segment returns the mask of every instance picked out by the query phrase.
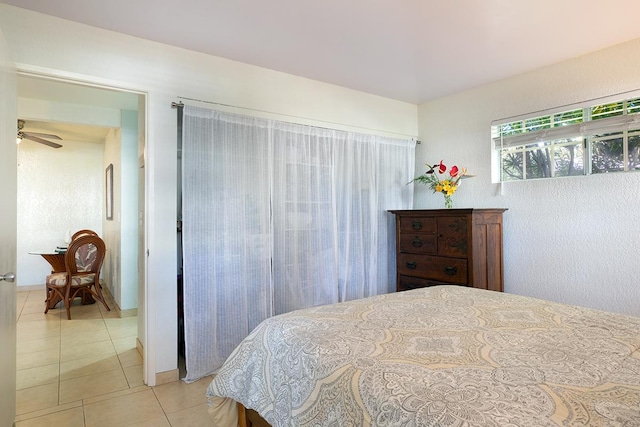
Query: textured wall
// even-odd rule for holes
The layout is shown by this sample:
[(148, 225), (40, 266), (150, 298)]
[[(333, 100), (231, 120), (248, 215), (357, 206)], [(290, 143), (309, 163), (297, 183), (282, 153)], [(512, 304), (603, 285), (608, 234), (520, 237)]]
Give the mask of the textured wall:
[[(419, 114), (421, 143), (416, 154), (418, 173), (425, 161), (436, 162), (443, 158), (447, 162), (467, 166), (476, 177), (465, 181), (454, 198), (454, 207), (506, 207), (504, 227), (505, 261), (505, 291), (513, 293), (628, 314), (640, 315), (640, 223), (640, 173), (635, 172), (505, 183), (500, 194), (500, 184), (491, 183), (491, 168), (492, 156), (490, 126), (492, 120), (545, 109), (640, 88), (640, 39), (530, 73), (421, 105)], [(415, 208), (443, 207), (442, 195), (432, 193), (423, 187), (416, 187)]]
[(106, 215), (102, 218), (103, 234), (102, 236), (107, 248), (103, 268), (103, 275), (105, 283), (118, 306), (121, 307), (120, 265), (121, 243), (120, 234), (121, 227), (120, 202), (121, 194), (120, 190), (121, 184), (121, 129), (111, 129), (107, 135), (105, 141), (104, 158), (102, 168), (106, 169), (110, 163), (113, 165), (113, 220), (106, 220)]
[(55, 149), (26, 140), (18, 146), (18, 214), (17, 233), (18, 237), (17, 254), (17, 286), (23, 286), (44, 284), (46, 275), (51, 271), (49, 264), (40, 256), (29, 255), (29, 251), (54, 250), (57, 245), (63, 245), (66, 231), (72, 232), (87, 228), (102, 233), (102, 223), (104, 184), (102, 163), (103, 155), (103, 144), (63, 141), (63, 148)]
[(108, 249), (103, 268), (103, 275), (105, 282), (118, 305), (121, 310), (129, 310), (137, 308), (138, 279), (138, 209), (137, 124), (138, 111), (122, 111), (121, 128), (111, 130), (106, 138), (103, 169), (113, 163), (114, 179), (114, 215), (112, 220), (103, 219), (104, 240)]

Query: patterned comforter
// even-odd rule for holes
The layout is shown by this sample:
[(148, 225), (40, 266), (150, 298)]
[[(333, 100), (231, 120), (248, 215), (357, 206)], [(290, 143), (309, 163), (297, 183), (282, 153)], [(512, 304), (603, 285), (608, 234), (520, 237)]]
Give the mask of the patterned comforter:
[(208, 397), (227, 397), (255, 410), (273, 426), (480, 426), (538, 427), (547, 426), (640, 426), (640, 318), (609, 313), (507, 294), (455, 286), (438, 286), (291, 312), (266, 320), (242, 342), (228, 359), (207, 390)]

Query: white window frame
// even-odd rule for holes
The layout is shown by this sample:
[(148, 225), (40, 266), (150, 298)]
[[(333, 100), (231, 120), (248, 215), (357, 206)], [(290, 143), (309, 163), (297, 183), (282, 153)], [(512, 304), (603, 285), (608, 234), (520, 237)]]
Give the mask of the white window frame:
[[(594, 141), (612, 139), (605, 136), (619, 133), (623, 144), (623, 171), (629, 171), (629, 137), (640, 135), (640, 89), (606, 97), (528, 114), (492, 121), (491, 126), (493, 147), (497, 160), (497, 171), (494, 175), (500, 183), (534, 179), (564, 177), (566, 175), (556, 176), (555, 169), (555, 149), (559, 147), (578, 144), (582, 145), (582, 175), (593, 174), (592, 165), (593, 145)], [(550, 151), (548, 157), (551, 163), (548, 176), (527, 177), (527, 152), (536, 150), (535, 144), (547, 147)], [(522, 178), (505, 179), (505, 171), (503, 154), (508, 151), (522, 153)], [(590, 115), (594, 107), (608, 107), (621, 102), (621, 107), (618, 114), (594, 120)], [(568, 124), (557, 124), (554, 120), (558, 114), (565, 114), (582, 109), (582, 119), (567, 120)], [(540, 120), (548, 124), (543, 129), (527, 129), (526, 122)], [(515, 131), (507, 132), (501, 131), (505, 125), (514, 125)], [(634, 101), (633, 111), (629, 112), (629, 101)], [(611, 111), (605, 111), (602, 115), (610, 115)], [(570, 122), (579, 120), (578, 124)]]

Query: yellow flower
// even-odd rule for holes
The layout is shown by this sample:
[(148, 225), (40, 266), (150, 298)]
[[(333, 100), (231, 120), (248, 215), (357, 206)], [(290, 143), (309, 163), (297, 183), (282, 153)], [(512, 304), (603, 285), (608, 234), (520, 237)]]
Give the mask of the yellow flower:
[[(460, 168), (457, 166), (452, 166), (449, 170), (447, 175), (447, 168), (441, 160), (439, 164), (431, 165), (426, 163), (428, 169), (424, 174), (415, 178), (410, 182), (417, 182), (427, 185), (432, 189), (434, 193), (443, 193), (443, 194), (449, 202), (451, 197), (456, 192), (460, 183), (460, 179), (467, 175), (467, 167)], [(446, 207), (451, 207), (449, 203)]]

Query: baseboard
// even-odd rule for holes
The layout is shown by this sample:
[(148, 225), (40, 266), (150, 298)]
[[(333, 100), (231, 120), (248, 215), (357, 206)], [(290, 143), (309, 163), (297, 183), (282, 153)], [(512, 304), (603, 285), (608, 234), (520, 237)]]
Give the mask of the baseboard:
[(172, 382), (178, 381), (179, 379), (179, 369), (175, 369), (173, 370), (157, 373), (156, 374), (156, 386)]
[(133, 317), (137, 316), (137, 308), (133, 309), (124, 310), (120, 310), (118, 306), (119, 317), (123, 318), (126, 317)]
[[(169, 383), (179, 381), (179, 369), (172, 370), (158, 373), (154, 374), (156, 379), (155, 384), (157, 386)], [(136, 339), (136, 349), (139, 353), (144, 360), (144, 349), (143, 345), (137, 337)]]
[(39, 291), (40, 290), (45, 291), (45, 286), (44, 284), (40, 284), (38, 285), (37, 285), (16, 286), (16, 292)]
[(101, 279), (101, 287), (103, 295), (113, 307), (112, 306), (113, 310), (117, 312), (120, 318), (133, 317), (137, 316), (138, 312), (138, 308), (132, 309), (122, 310), (115, 300), (109, 288), (108, 288)]
[(144, 359), (144, 350), (143, 345), (140, 341), (138, 336), (136, 339), (136, 348), (141, 357)]

